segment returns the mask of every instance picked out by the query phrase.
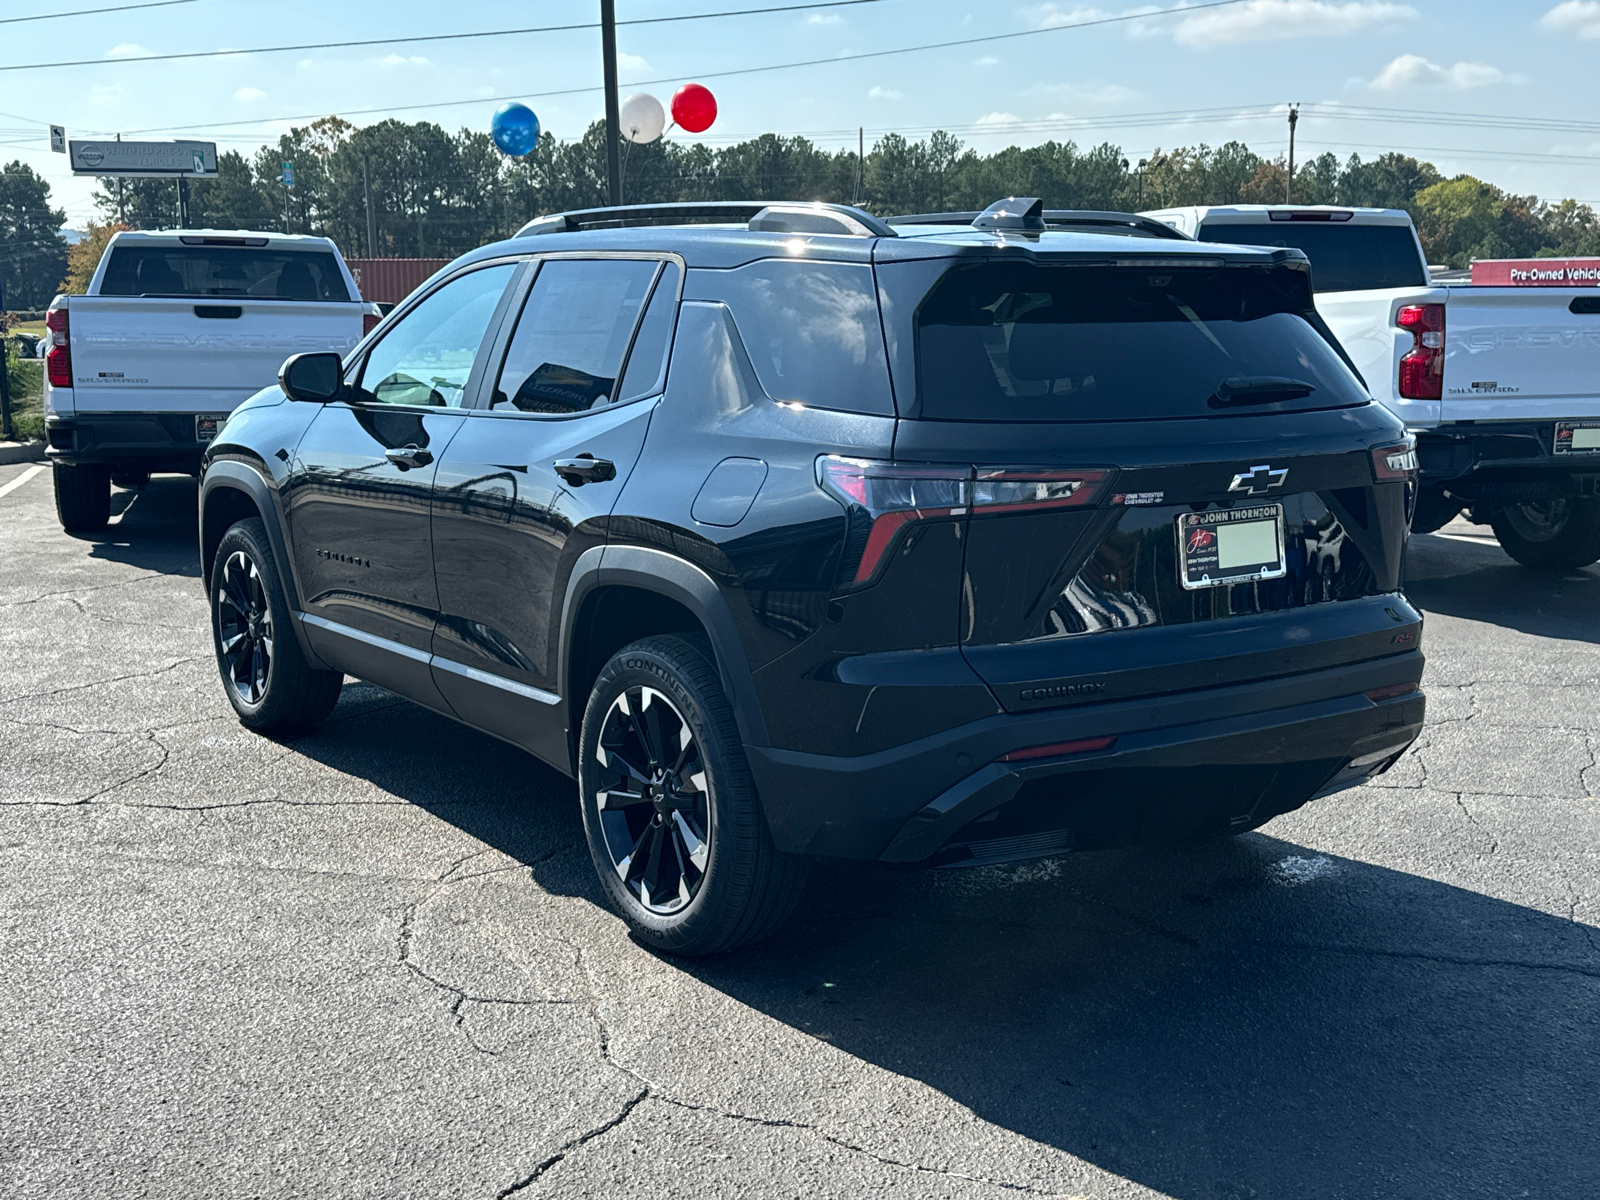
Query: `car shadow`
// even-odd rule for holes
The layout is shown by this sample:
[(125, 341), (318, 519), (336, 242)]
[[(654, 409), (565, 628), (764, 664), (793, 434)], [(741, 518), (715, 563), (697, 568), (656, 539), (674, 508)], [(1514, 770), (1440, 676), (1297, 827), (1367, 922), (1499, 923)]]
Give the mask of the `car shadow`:
[(1418, 534), (1408, 545), (1405, 593), (1422, 610), (1484, 622), (1534, 635), (1600, 643), (1600, 564), (1568, 572), (1543, 572), (1517, 564), (1493, 541)]
[(187, 476), (154, 476), (142, 491), (113, 489), (111, 499), (112, 519), (104, 531), (69, 535), (89, 545), (89, 557), (171, 575), (199, 578), (200, 570), (197, 526), (197, 480)]
[[(1600, 1017), (1600, 932), (1569, 918), (1412, 873), (1330, 855), (1270, 835), (1270, 831), (1195, 847), (1116, 851), (967, 871), (897, 871), (870, 864), (816, 863), (796, 917), (768, 943), (709, 961), (667, 961), (673, 970), (860, 1061), (925, 1084), (990, 1123), (1174, 1198), (1326, 1196), (1594, 1195), (1600, 1180)], [(542, 889), (604, 904), (584, 845), (572, 782), (516, 750), (366, 685), (350, 685), (331, 724), (293, 744), (298, 752), (371, 781), (526, 865)], [(686, 1021), (682, 1053), (716, 1059), (721, 1042)]]

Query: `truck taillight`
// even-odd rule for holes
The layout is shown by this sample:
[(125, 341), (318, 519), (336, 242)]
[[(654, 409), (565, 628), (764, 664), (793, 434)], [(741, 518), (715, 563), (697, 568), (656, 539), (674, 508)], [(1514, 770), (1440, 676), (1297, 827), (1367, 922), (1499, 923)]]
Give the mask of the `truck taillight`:
[(363, 337), (371, 332), (380, 322), (382, 318), (381, 313), (374, 307), (363, 312)]
[(1403, 442), (1376, 447), (1371, 452), (1375, 478), (1378, 483), (1413, 481), (1418, 476), (1418, 459), (1415, 436), (1408, 435)]
[(965, 515), (970, 511), (974, 516), (1051, 508), (1088, 506), (1096, 501), (1110, 473), (1107, 469), (951, 467), (866, 460), (829, 455), (818, 458), (817, 479), (824, 489), (842, 501), (853, 514), (860, 513), (866, 518), (866, 536), (850, 579), (855, 584), (868, 582), (875, 576), (902, 528), (916, 521)]
[(1411, 333), (1414, 340), (1413, 349), (1401, 358), (1399, 371), (1399, 395), (1407, 399), (1438, 399), (1442, 397), (1442, 383), (1445, 348), (1445, 307), (1442, 303), (1401, 306), (1396, 315), (1396, 324)]
[(71, 388), (73, 383), (68, 316), (66, 308), (50, 308), (46, 314), (46, 326), (50, 336), (50, 342), (46, 357), (47, 375), (50, 386), (56, 388)]

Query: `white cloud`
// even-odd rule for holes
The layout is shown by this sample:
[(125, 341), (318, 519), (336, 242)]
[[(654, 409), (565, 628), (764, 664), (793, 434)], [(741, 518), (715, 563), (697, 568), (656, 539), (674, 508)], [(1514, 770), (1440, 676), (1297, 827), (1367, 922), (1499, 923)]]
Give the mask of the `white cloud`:
[(490, 98), (497, 94), (497, 89), (491, 85), (482, 85), (475, 89), (473, 93), (477, 98)]
[(248, 86), (237, 90), (233, 94), (235, 100), (248, 103), (266, 98), (268, 94), (260, 89)]
[(640, 74), (653, 70), (649, 63), (644, 57), (623, 52), (619, 52), (617, 56), (619, 77), (631, 76), (636, 77)]
[(1460, 89), (1470, 89), (1502, 82), (1518, 82), (1518, 79), (1487, 63), (1458, 62), (1446, 68), (1419, 55), (1406, 54), (1393, 59), (1368, 85), (1383, 90), (1396, 90), (1420, 86), (1450, 86)]
[(843, 23), (842, 17), (833, 13), (815, 14), (808, 15), (804, 23), (813, 26), (837, 26)]
[(133, 43), (123, 43), (115, 46), (107, 52), (107, 57), (117, 58), (149, 55), (151, 52), (139, 44)]
[(409, 56), (403, 56), (397, 53), (392, 53), (374, 61), (384, 65), (390, 66), (413, 65), (427, 65), (430, 61), (424, 56), (413, 55)]
[(122, 84), (111, 84), (109, 85), (99, 85), (91, 87), (89, 96), (91, 104), (102, 107), (119, 105), (122, 91)]
[(1245, 4), (1223, 9), (1215, 9), (1179, 19), (1172, 33), (1176, 40), (1190, 46), (1203, 47), (1240, 42), (1314, 36), (1341, 36), (1379, 25), (1389, 26), (1416, 18), (1418, 12), (1408, 5), (1376, 0), (1349, 0), (1343, 4), (1319, 0), (1249, 0)]
[(904, 94), (901, 90), (887, 88), (880, 86), (873, 86), (867, 94), (869, 98), (897, 101), (904, 99)]
[(973, 65), (979, 67), (989, 67), (999, 64), (999, 59), (993, 56), (984, 56), (974, 60)]
[(1014, 124), (1020, 119), (1015, 115), (1008, 112), (998, 111), (986, 114), (978, 118), (974, 125), (985, 127), (994, 127)]
[(1584, 39), (1600, 39), (1600, 0), (1566, 0), (1546, 12), (1539, 21), (1540, 25), (1555, 32), (1573, 34)]

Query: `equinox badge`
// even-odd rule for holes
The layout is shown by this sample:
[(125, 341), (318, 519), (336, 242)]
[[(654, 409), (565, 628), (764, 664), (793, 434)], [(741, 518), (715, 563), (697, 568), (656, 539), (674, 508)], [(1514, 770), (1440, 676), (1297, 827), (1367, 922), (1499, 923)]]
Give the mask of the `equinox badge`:
[(1286, 483), (1287, 469), (1276, 469), (1264, 464), (1252, 467), (1248, 471), (1237, 474), (1233, 477), (1228, 489), (1231, 492), (1241, 492), (1251, 495), (1260, 495), (1281, 487)]

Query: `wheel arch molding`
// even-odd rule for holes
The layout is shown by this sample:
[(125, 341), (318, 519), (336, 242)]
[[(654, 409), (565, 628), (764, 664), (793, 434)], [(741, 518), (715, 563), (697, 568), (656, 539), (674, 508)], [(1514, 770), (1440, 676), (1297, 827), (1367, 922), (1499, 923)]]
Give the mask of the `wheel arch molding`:
[[(753, 745), (768, 745), (766, 725), (745, 651), (730, 606), (712, 577), (695, 564), (661, 549), (614, 544), (590, 549), (577, 559), (568, 581), (563, 609), (562, 655), (559, 676), (568, 697), (569, 742), (574, 756), (590, 686), (612, 653), (640, 637), (669, 632), (700, 633), (709, 641), (721, 682), (734, 709), (742, 742)], [(608, 629), (600, 624), (608, 611), (623, 614), (623, 620)], [(659, 598), (659, 605), (649, 612), (652, 598)]]

